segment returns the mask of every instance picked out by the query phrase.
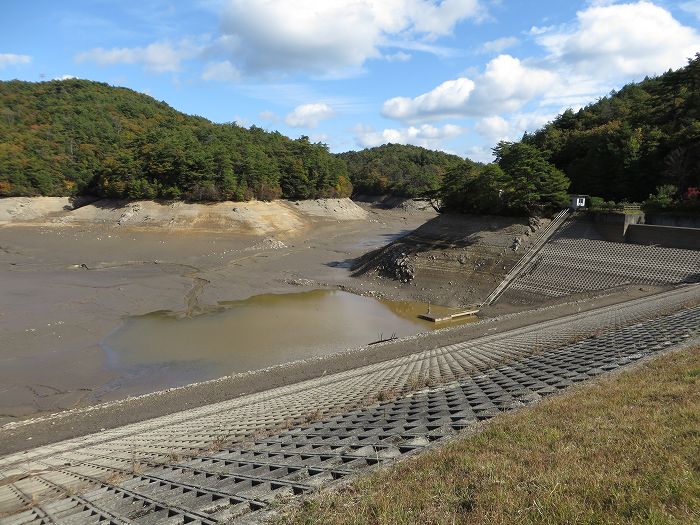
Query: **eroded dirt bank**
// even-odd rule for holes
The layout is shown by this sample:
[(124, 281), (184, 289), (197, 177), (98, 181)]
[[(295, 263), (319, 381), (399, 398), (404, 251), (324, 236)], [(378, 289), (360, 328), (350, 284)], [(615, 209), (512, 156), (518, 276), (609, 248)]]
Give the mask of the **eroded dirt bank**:
[(349, 199), (322, 199), (302, 201), (187, 203), (181, 202), (108, 200), (85, 197), (44, 197), (28, 198), (21, 197), (0, 199), (0, 225), (64, 226), (69, 225), (96, 226), (183, 231), (235, 232), (257, 234), (298, 231), (308, 227), (313, 220), (321, 218), (343, 221), (367, 219), (367, 212)]
[(352, 268), (353, 274), (381, 290), (388, 284), (399, 285), (395, 294), (418, 301), (455, 307), (479, 304), (488, 296), (527, 249), (540, 230), (549, 223), (548, 219), (444, 214), (432, 218), (415, 230), (383, 247), (370, 251), (353, 262)]

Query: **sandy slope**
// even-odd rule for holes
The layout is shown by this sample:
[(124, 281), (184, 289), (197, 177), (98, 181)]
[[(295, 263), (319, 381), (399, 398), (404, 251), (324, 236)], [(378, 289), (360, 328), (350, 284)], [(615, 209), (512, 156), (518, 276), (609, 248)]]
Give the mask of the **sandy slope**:
[(12, 197), (0, 199), (0, 224), (26, 222), (35, 221), (47, 218), (51, 216), (67, 214), (77, 206), (84, 204), (94, 199), (63, 197)]
[(263, 202), (259, 201), (243, 202), (191, 203), (175, 202), (100, 200), (86, 203), (67, 198), (40, 197), (36, 198), (10, 198), (0, 199), (0, 224), (28, 224), (50, 226), (73, 225), (90, 225), (113, 226), (147, 229), (164, 229), (195, 231), (229, 231), (258, 234), (296, 231), (308, 226), (311, 219), (324, 218), (342, 221), (366, 219), (368, 213), (349, 199), (324, 199), (294, 202), (284, 201)]

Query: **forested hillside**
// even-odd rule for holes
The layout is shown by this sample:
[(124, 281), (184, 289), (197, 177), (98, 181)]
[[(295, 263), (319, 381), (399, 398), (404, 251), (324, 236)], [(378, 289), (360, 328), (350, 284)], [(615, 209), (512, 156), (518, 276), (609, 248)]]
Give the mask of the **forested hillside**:
[(185, 115), (150, 97), (130, 90), (84, 80), (65, 80), (37, 83), (16, 81), (0, 82), (0, 196), (33, 195), (61, 196), (87, 193), (109, 197), (144, 198), (182, 198), (196, 200), (302, 198), (349, 195), (352, 191), (344, 162), (329, 153), (326, 145), (310, 143), (306, 137), (295, 140), (254, 127), (248, 129), (232, 124), (214, 124), (203, 118)]
[(677, 199), (683, 199), (689, 188), (697, 188), (700, 184), (700, 54), (687, 67), (630, 85), (576, 112), (568, 110), (540, 130), (523, 138), (523, 142), (536, 147), (558, 168), (572, 180), (571, 191), (599, 196), (609, 200), (642, 201), (663, 185), (674, 186)]
[(313, 144), (305, 137), (295, 140), (253, 126), (249, 129), (233, 124), (214, 124), (203, 118), (185, 115), (163, 103), (131, 90), (83, 80), (41, 82), (0, 82), (0, 196), (27, 195), (69, 195), (85, 193), (109, 197), (144, 198), (181, 198), (195, 200), (302, 198), (349, 195), (353, 190), (358, 194), (390, 194), (408, 197), (440, 193), (447, 208), (471, 212), (514, 213), (563, 203), (570, 178), (570, 192), (590, 194), (608, 200), (644, 201), (661, 205), (698, 200), (700, 181), (700, 54), (687, 67), (628, 86), (576, 112), (569, 110), (535, 133), (525, 135), (520, 144), (502, 143), (496, 147), (497, 165), (487, 167), (453, 155), (419, 147), (396, 144), (332, 155), (324, 144)]
[(465, 161), (461, 157), (410, 145), (389, 144), (378, 147), (342, 153), (337, 156), (347, 162), (348, 172), (356, 193), (377, 195), (386, 194), (408, 197), (414, 197), (440, 188), (444, 173)]
[(466, 161), (447, 172), (444, 177), (443, 185), (438, 193), (444, 210), (481, 214), (511, 214), (515, 215), (547, 213), (565, 206), (568, 202), (569, 179), (545, 158), (542, 152), (530, 144), (501, 142), (494, 149), (496, 162), (488, 164), (477, 164)]

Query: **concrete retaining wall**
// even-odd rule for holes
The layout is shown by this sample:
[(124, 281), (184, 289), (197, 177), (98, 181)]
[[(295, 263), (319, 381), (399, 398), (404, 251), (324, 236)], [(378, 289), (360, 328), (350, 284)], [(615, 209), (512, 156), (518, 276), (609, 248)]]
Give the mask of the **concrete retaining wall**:
[(590, 214), (598, 232), (603, 236), (605, 240), (613, 242), (625, 242), (625, 235), (629, 226), (645, 222), (645, 216), (643, 212), (635, 213), (613, 213), (598, 212)]
[(645, 224), (630, 224), (627, 228), (625, 236), (625, 242), (644, 245), (654, 245), (662, 247), (683, 249), (700, 250), (700, 228), (691, 228), (664, 226)]
[(693, 215), (689, 214), (687, 215), (679, 213), (651, 213), (646, 215), (645, 224), (664, 226), (669, 226), (693, 228), (700, 228), (700, 215)]

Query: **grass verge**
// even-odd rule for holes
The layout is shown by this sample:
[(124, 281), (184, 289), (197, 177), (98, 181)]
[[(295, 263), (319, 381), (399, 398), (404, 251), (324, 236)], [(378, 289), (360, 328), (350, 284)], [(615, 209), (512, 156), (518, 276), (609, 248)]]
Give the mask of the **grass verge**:
[(364, 477), (337, 491), (321, 493), (307, 499), (281, 516), (279, 523), (308, 524), (492, 524), (497, 523), (544, 524), (700, 523), (700, 347), (664, 356), (549, 399), (533, 407), (497, 417), (481, 431)]

